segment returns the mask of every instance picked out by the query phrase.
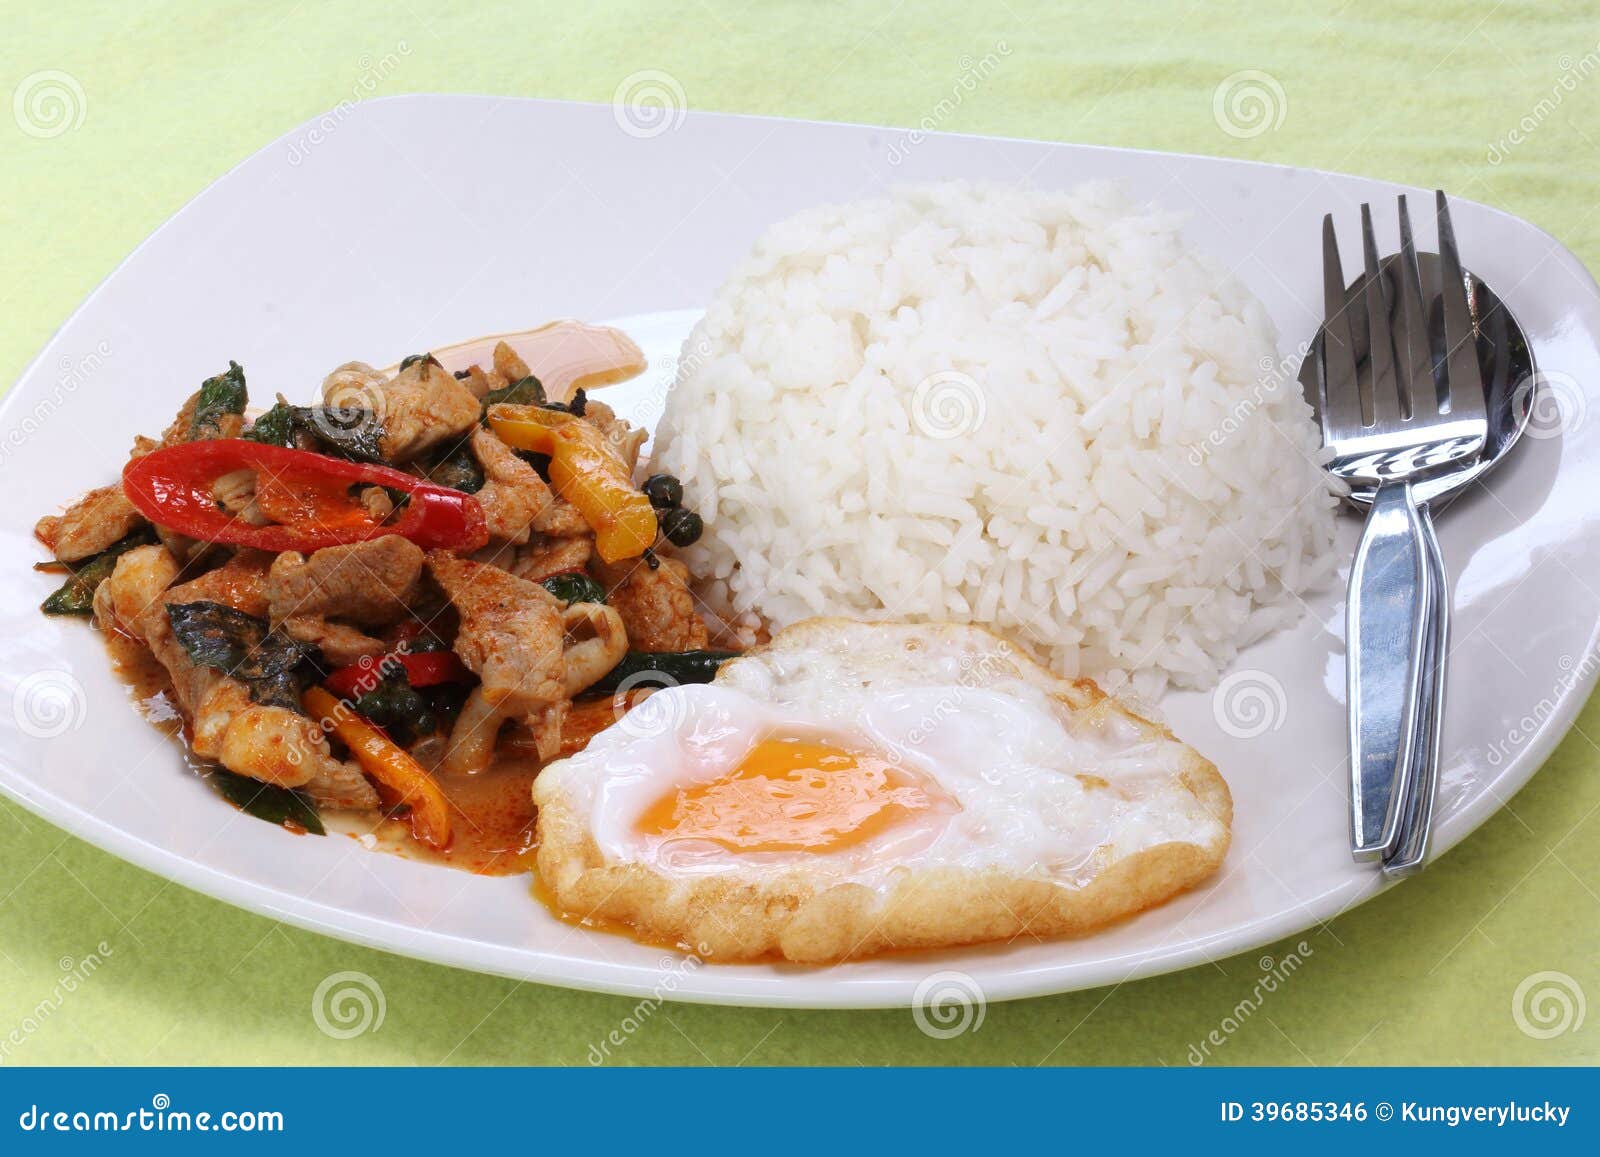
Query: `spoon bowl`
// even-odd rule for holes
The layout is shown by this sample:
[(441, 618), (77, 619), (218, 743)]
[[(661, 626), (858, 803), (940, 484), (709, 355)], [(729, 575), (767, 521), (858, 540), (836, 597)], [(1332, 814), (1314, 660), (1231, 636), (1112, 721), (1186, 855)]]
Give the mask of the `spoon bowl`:
[[(1488, 428), (1483, 452), (1475, 465), (1415, 483), (1415, 495), (1437, 513), (1463, 490), (1487, 473), (1512, 450), (1526, 428), (1533, 410), (1537, 383), (1534, 360), (1529, 343), (1512, 314), (1484, 282), (1464, 270), (1468, 301), (1484, 385)], [(1369, 335), (1364, 311), (1360, 306), (1367, 278), (1363, 272), (1346, 291), (1359, 387), (1370, 398), (1372, 373)], [(1417, 253), (1423, 300), (1432, 303), (1427, 318), (1430, 341), (1435, 352), (1445, 349), (1442, 310), (1439, 306), (1442, 262), (1436, 253)], [(1299, 378), (1303, 393), (1315, 412), (1319, 408), (1322, 332), (1320, 328), (1301, 366)], [(1398, 303), (1401, 297), (1395, 288), (1399, 255), (1391, 255), (1380, 262), (1380, 276), (1385, 278), (1388, 302)], [(1362, 512), (1372, 504), (1374, 488), (1357, 486), (1344, 498)], [(1434, 380), (1442, 387), (1445, 363), (1435, 355)]]

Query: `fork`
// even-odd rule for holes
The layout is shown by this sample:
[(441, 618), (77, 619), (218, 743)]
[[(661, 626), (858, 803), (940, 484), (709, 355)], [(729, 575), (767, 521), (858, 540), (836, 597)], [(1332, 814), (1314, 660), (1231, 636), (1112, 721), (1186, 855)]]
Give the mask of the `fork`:
[(1377, 255), (1370, 205), (1361, 206), (1365, 279), (1358, 294), (1367, 333), (1369, 390), (1362, 390), (1342, 268), (1331, 214), (1323, 220), (1325, 320), (1323, 328), (1320, 412), (1328, 470), (1358, 492), (1371, 492), (1371, 506), (1349, 579), (1347, 630), (1352, 855), (1360, 861), (1387, 857), (1391, 875), (1416, 869), (1425, 854), (1437, 773), (1439, 718), (1442, 710), (1449, 607), (1444, 569), (1427, 502), (1416, 497), (1415, 482), (1473, 464), (1482, 453), (1489, 428), (1466, 293), (1447, 202), (1441, 191), (1437, 200), (1445, 356), (1436, 362), (1429, 336), (1413, 237), (1405, 197), (1398, 198), (1402, 253), (1388, 265), (1394, 281), (1392, 296)]

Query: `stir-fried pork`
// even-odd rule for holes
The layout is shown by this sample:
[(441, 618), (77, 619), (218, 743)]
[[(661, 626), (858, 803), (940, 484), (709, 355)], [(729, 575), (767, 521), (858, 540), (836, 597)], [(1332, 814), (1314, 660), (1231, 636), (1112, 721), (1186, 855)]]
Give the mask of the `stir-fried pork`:
[(431, 358), (423, 358), (406, 367), (390, 380), (361, 363), (349, 363), (337, 369), (324, 380), (323, 395), (328, 404), (369, 410), (384, 428), (380, 443), (385, 459), (398, 462), (409, 460), (442, 442), (467, 432), (481, 417), (481, 404), (476, 396)]
[(361, 626), (376, 627), (393, 623), (403, 618), (416, 594), (424, 559), (423, 551), (405, 538), (390, 535), (364, 542), (324, 548), (306, 556), (296, 552), (283, 552), (273, 562), (267, 587), (272, 622), (299, 617), (336, 617)]
[(589, 536), (559, 538), (535, 533), (526, 544), (518, 548), (510, 568), (519, 577), (538, 582), (552, 575), (583, 570), (593, 555), (593, 539)]
[(476, 496), (483, 508), (490, 535), (495, 539), (518, 544), (527, 542), (532, 528), (542, 512), (552, 505), (553, 497), (548, 486), (529, 463), (521, 458), (492, 432), (480, 426), (473, 430), (470, 443), (472, 451), (484, 473), (485, 483)]
[(355, 627), (314, 616), (295, 616), (283, 620), (280, 626), (290, 637), (317, 647), (327, 663), (335, 667), (346, 666), (366, 657), (381, 655), (391, 649), (383, 641), (368, 635)]
[(119, 483), (91, 491), (61, 515), (39, 519), (35, 529), (36, 536), (48, 546), (59, 560), (69, 562), (85, 559), (106, 549), (145, 523), (144, 519), (129, 501)]
[(521, 717), (538, 736), (547, 738), (551, 753), (559, 746), (560, 720), (567, 703), (561, 603), (542, 588), (491, 565), (460, 559), (445, 551), (428, 554), (428, 569), (460, 614), (461, 624), (454, 648), (466, 666), (480, 677), (452, 731), (442, 767), (457, 774), (481, 772), (489, 763), (500, 726), (508, 719)]
[(608, 602), (621, 616), (633, 649), (643, 651), (679, 651), (705, 648), (707, 641), (707, 628), (696, 611), (694, 598), (689, 588), (687, 568), (676, 559), (662, 558), (660, 567), (653, 570), (638, 559), (612, 565), (595, 562), (596, 574), (608, 589)]

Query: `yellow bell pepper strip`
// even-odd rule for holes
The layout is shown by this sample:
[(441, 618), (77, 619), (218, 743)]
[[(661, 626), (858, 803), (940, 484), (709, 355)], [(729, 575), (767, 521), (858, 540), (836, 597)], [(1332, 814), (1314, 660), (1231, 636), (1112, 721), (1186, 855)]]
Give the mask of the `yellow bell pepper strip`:
[(638, 557), (655, 542), (659, 530), (655, 511), (647, 497), (634, 485), (626, 463), (607, 445), (601, 431), (589, 422), (565, 412), (533, 406), (500, 404), (488, 407), (489, 427), (509, 446), (550, 456), (549, 478), (558, 495), (572, 503), (595, 533), (597, 553), (606, 564)]
[(410, 806), (410, 821), (414, 837), (440, 850), (446, 849), (453, 838), (448, 803), (442, 791), (429, 774), (411, 755), (392, 741), (386, 734), (324, 688), (312, 687), (304, 692), (302, 700), (309, 713), (348, 747), (363, 770), (400, 802)]
[(554, 429), (579, 419), (568, 412), (537, 406), (502, 403), (490, 406), (486, 416), (493, 431), (508, 445), (514, 448), (547, 455), (554, 455)]

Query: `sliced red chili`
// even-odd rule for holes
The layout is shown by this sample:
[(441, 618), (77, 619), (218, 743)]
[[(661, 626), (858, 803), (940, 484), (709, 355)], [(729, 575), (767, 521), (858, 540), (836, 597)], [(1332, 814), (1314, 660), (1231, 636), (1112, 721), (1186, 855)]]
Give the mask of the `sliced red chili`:
[[(488, 534), (482, 507), (471, 495), (432, 483), (392, 468), (240, 439), (212, 439), (167, 447), (131, 460), (123, 471), (123, 488), (130, 501), (151, 522), (197, 540), (248, 546), (275, 552), (290, 550), (305, 552), (397, 533), (426, 549), (473, 551), (487, 544)], [(278, 497), (297, 492), (301, 501), (268, 504), (300, 519), (291, 523), (256, 526), (224, 510), (213, 495), (213, 483), (225, 474), (246, 468), (257, 471), (259, 481)], [(337, 502), (337, 491), (361, 483), (403, 492), (407, 499), (394, 521), (382, 522), (352, 498), (345, 507)]]
[(470, 672), (452, 651), (437, 652), (399, 653), (367, 658), (333, 671), (324, 681), (324, 685), (341, 698), (354, 699), (376, 688), (382, 677), (381, 671), (386, 664), (395, 663), (403, 668), (411, 687), (420, 689), (445, 683), (463, 681), (470, 677)]

